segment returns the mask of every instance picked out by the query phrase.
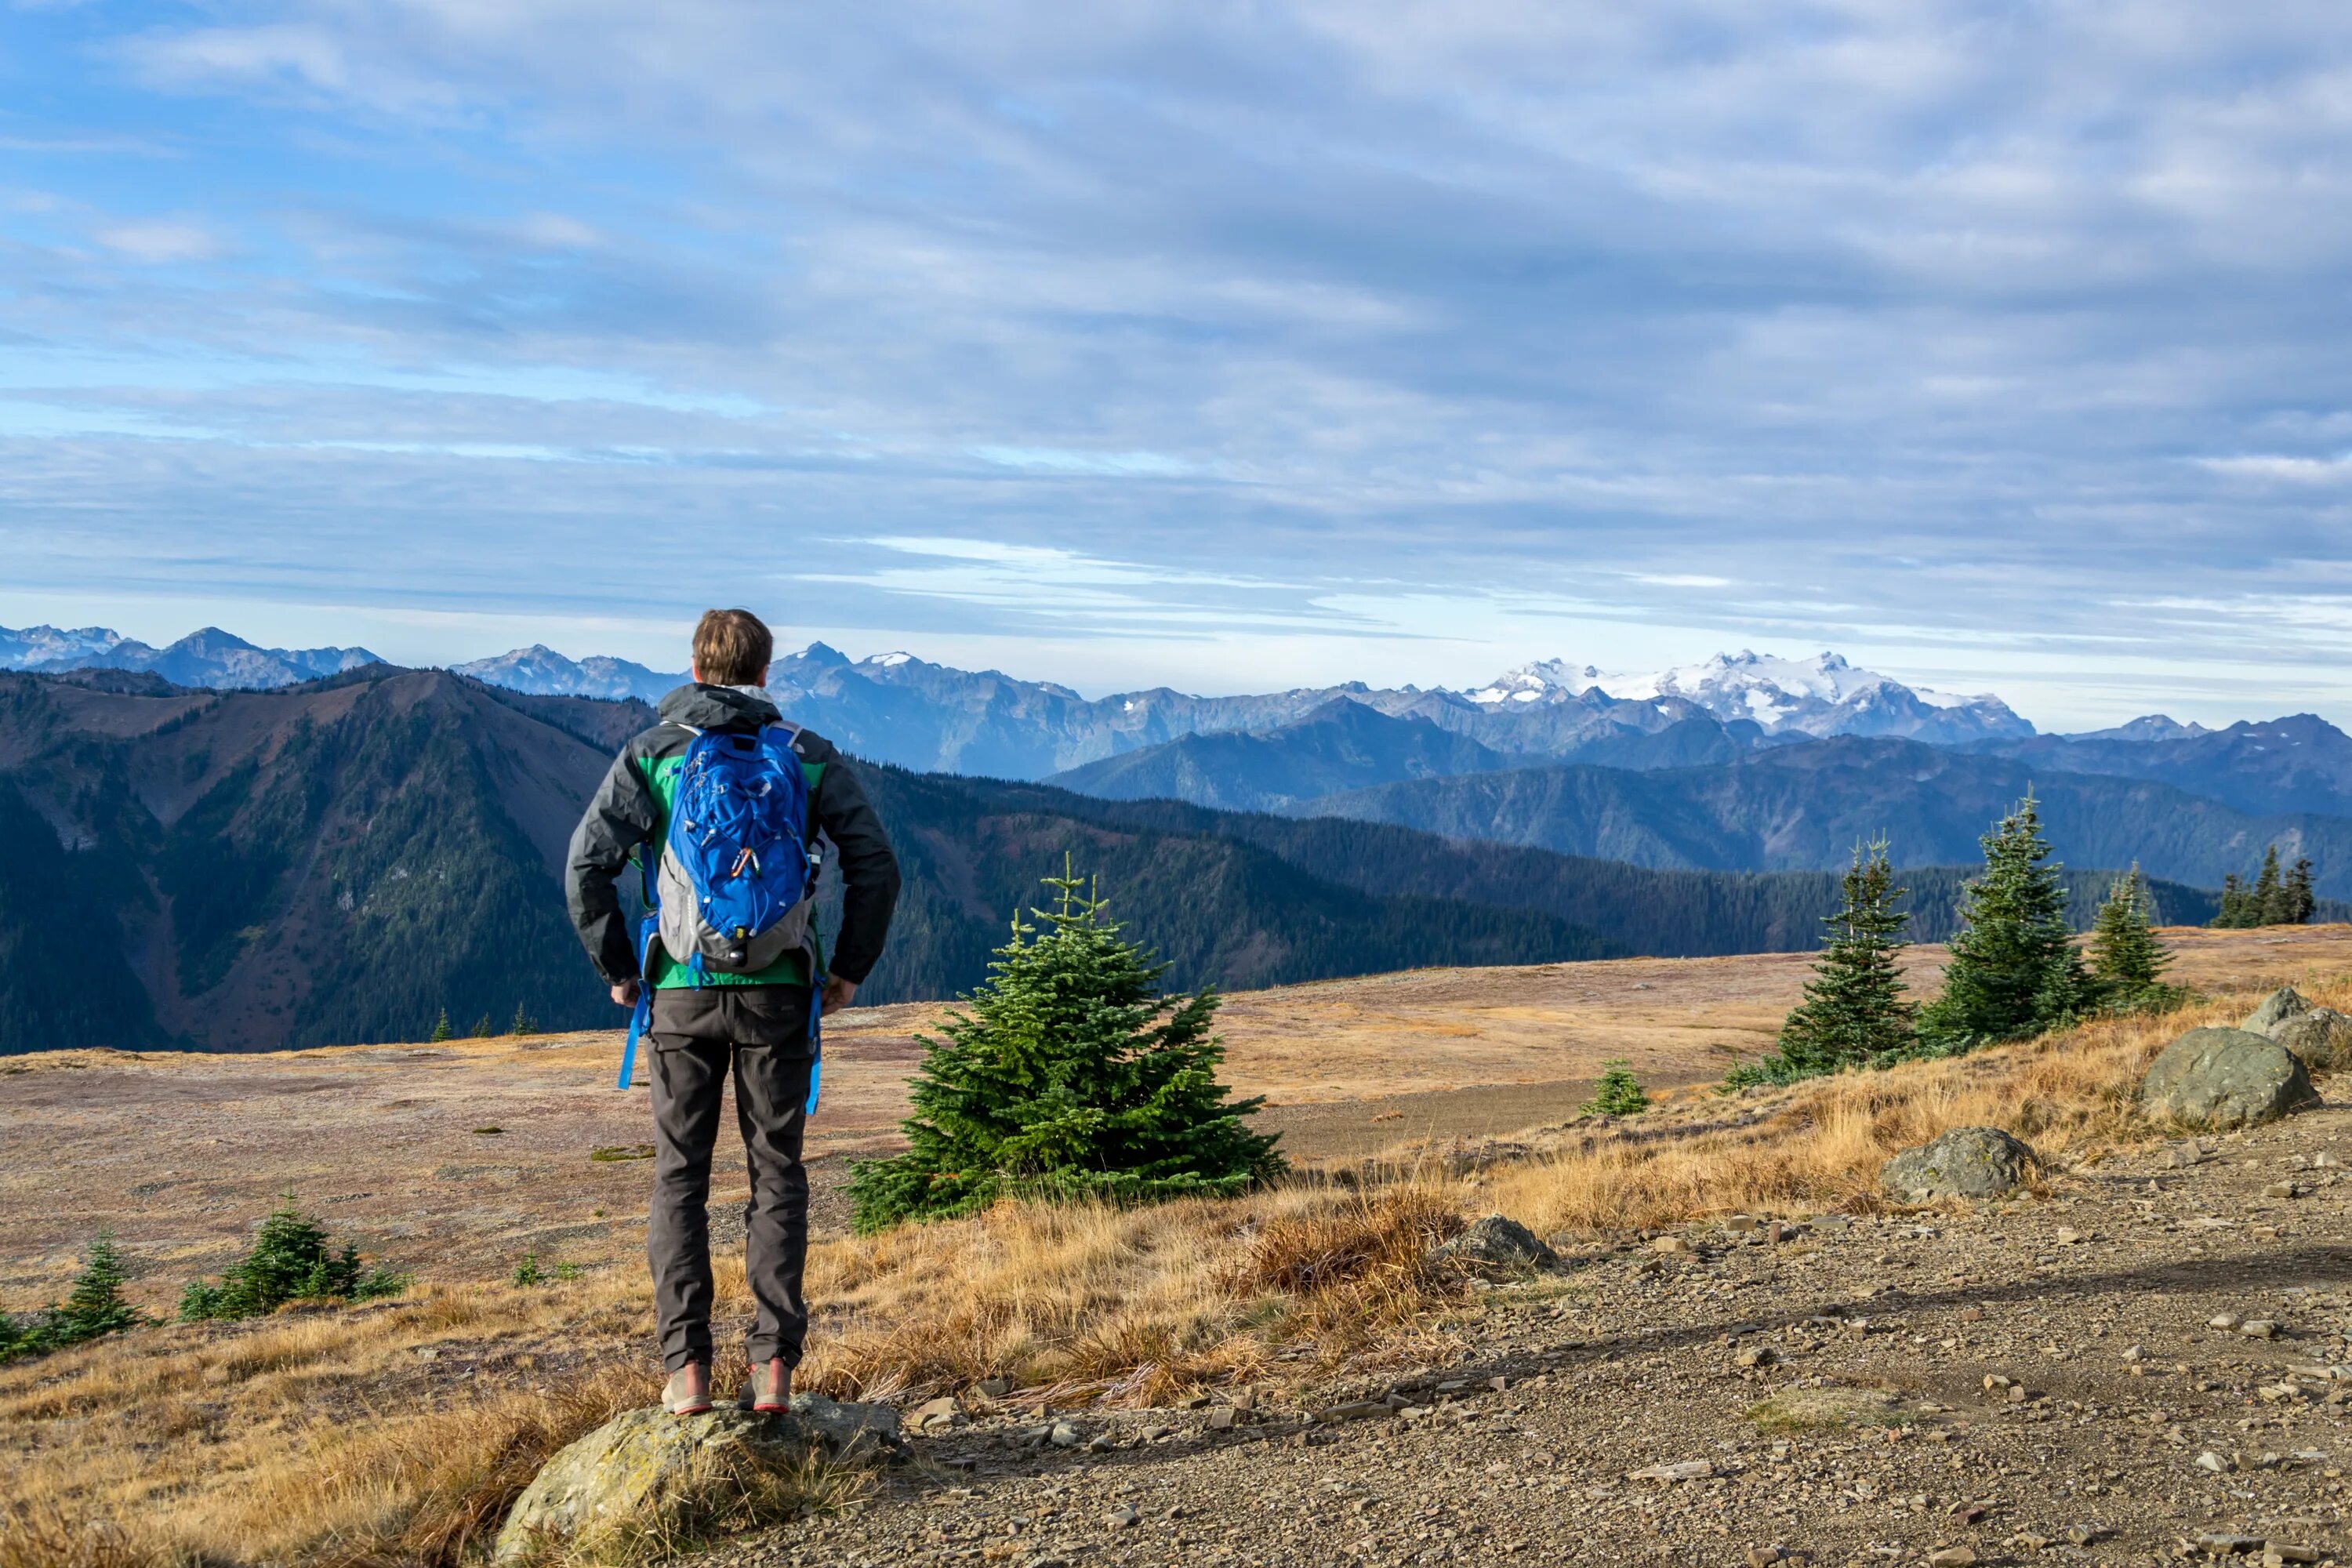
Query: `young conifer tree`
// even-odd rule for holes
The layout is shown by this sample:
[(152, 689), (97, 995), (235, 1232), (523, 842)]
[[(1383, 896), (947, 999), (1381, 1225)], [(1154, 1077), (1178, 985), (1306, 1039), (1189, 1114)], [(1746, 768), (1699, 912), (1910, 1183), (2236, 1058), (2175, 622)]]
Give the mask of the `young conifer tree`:
[(2153, 932), (2152, 901), (2144, 877), (2136, 862), (2127, 875), (2116, 880), (2095, 921), (2090, 945), (2092, 977), (2109, 1005), (2129, 1007), (2142, 1003), (2162, 991), (2162, 973), (2172, 959)]
[(1234, 1193), (1283, 1169), (1274, 1136), (1251, 1133), (1241, 1119), (1262, 1100), (1232, 1101), (1218, 1077), (1223, 1046), (1209, 1030), (1218, 999), (1212, 989), (1189, 996), (1163, 995), (1159, 984), (1168, 968), (1131, 942), (1066, 863), (1065, 876), (1045, 879), (1057, 896), (1034, 926), (1017, 920), (985, 983), (942, 1026), (911, 1086), (914, 1115), (903, 1123), (911, 1146), (898, 1157), (855, 1164), (851, 1188), (856, 1227), (870, 1233), (908, 1218), (945, 1217), (974, 1212), (1009, 1194), (1137, 1201)]
[(2316, 900), (2313, 881), (2313, 862), (2306, 857), (2299, 857), (2288, 873), (2285, 885), (2287, 923), (2308, 924), (2315, 913)]
[(1856, 846), (1852, 865), (1843, 880), (1843, 908), (1825, 920), (1824, 946), (1801, 1004), (1787, 1016), (1780, 1032), (1771, 1076), (1785, 1080), (1872, 1064), (1884, 1065), (1912, 1053), (1916, 1044), (1916, 1005), (1907, 997), (1898, 965), (1909, 914), (1895, 907), (1907, 890), (1895, 884), (1885, 838)]
[(2254, 918), (2249, 923), (2256, 927), (2290, 923), (2286, 888), (2283, 876), (2277, 848), (2274, 843), (2268, 847), (2256, 881), (2250, 896)]
[(428, 1037), (431, 1043), (446, 1042), (451, 1038), (451, 1030), (446, 1005), (440, 1011), (436, 1023)]
[(1922, 1038), (1940, 1051), (1966, 1050), (1979, 1043), (2027, 1037), (2061, 1024), (2091, 1001), (2089, 983), (2071, 940), (2065, 888), (2040, 825), (2037, 800), (2030, 794), (1981, 840), (1986, 858), (1984, 872), (1963, 889), (1962, 927), (1953, 939), (1942, 993), (1919, 1015)]

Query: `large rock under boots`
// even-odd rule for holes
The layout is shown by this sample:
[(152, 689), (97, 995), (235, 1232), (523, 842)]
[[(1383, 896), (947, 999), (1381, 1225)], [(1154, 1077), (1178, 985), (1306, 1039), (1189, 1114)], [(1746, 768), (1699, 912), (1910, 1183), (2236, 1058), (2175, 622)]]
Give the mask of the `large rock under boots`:
[(2274, 1120), (2319, 1100), (2302, 1060), (2280, 1044), (2260, 1034), (2223, 1026), (2189, 1030), (2167, 1047), (2149, 1068), (2140, 1089), (2141, 1103), (2148, 1114), (2206, 1129), (2228, 1129)]
[(2275, 1038), (2281, 1027), (2311, 1009), (2311, 1005), (2292, 984), (2275, 989), (2241, 1026), (2245, 1031)]
[(2284, 1021), (2271, 1032), (2271, 1038), (2298, 1058), (2307, 1068), (2316, 1071), (2336, 1071), (2352, 1066), (2352, 1018), (2331, 1008), (2314, 1007)]
[(2026, 1182), (2036, 1161), (2032, 1148), (2002, 1130), (1986, 1127), (1952, 1129), (1928, 1143), (1898, 1152), (1886, 1162), (1880, 1175), (1883, 1188), (1892, 1195), (1911, 1203), (1944, 1197), (1976, 1199), (2000, 1197)]
[(625, 1531), (654, 1536), (697, 1524), (699, 1511), (736, 1502), (765, 1478), (787, 1485), (814, 1455), (849, 1464), (883, 1462), (903, 1454), (897, 1413), (884, 1406), (838, 1404), (817, 1394), (795, 1395), (793, 1414), (761, 1415), (723, 1405), (703, 1416), (677, 1417), (656, 1406), (625, 1413), (553, 1455), (517, 1501), (496, 1541), (492, 1562), (505, 1563), (594, 1547)]

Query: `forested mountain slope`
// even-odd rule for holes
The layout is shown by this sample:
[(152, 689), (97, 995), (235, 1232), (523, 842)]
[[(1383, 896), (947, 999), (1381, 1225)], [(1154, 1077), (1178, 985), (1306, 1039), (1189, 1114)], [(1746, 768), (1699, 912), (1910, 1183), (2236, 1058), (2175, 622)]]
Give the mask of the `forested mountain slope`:
[[(0, 827), (16, 849), (0, 860), (0, 1052), (72, 1045), (262, 1047), (419, 1038), (445, 1008), (458, 1032), (524, 1013), (548, 1027), (617, 1022), (562, 916), (559, 868), (571, 826), (617, 744), (651, 717), (644, 704), (501, 692), (451, 674), (372, 668), (271, 692), (191, 692), (142, 677), (0, 675)], [(1107, 802), (1053, 788), (860, 764), (903, 858), (908, 883), (889, 951), (864, 994), (876, 1001), (955, 994), (982, 979), (988, 953), (1065, 857), (1099, 879), (1117, 915), (1171, 961), (1176, 983), (1251, 986), (1423, 965), (1548, 962), (1634, 953), (1692, 954), (1811, 948), (1835, 898), (1835, 878), (1650, 869), (1355, 821), (1233, 815), (1163, 801)], [(1911, 872), (1926, 938), (1948, 931), (1960, 872)], [(2207, 919), (2211, 895), (2160, 885), (2168, 919)], [(2082, 910), (2105, 888), (2105, 873), (2074, 874)]]
[(1759, 752), (1732, 764), (1643, 773), (1576, 765), (1399, 783), (1325, 798), (1294, 809), (1658, 867), (1765, 870), (1842, 866), (1857, 841), (1885, 833), (1899, 865), (1965, 864), (1976, 858), (1978, 837), (2029, 788), (2038, 793), (2049, 836), (2070, 864), (2110, 867), (2137, 861), (2152, 875), (2210, 887), (2230, 873), (2251, 873), (2269, 843), (2315, 860), (2321, 891), (2352, 896), (2352, 818), (2310, 814), (2251, 814), (2158, 782), (2069, 772), (1898, 740), (1844, 737)]

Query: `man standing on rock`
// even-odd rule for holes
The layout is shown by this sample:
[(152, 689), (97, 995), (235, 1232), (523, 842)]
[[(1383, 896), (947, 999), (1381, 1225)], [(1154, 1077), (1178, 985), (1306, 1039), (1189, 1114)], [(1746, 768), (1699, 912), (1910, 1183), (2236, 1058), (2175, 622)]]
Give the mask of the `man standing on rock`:
[[(898, 865), (856, 774), (828, 741), (784, 721), (765, 689), (773, 647), (771, 630), (746, 609), (708, 611), (693, 634), (693, 681), (661, 700), (657, 723), (624, 746), (573, 834), (567, 865), (567, 900), (572, 918), (616, 1005), (635, 1007), (649, 1049), (657, 1154), (647, 1243), (670, 1412), (685, 1416), (710, 1409), (713, 1344), (707, 1202), (722, 1092), (730, 1069), (750, 1173), (746, 1268), (755, 1308), (741, 1405), (761, 1411), (785, 1409), (808, 1326), (803, 1288), (809, 1185), (800, 1155), (817, 1070), (818, 1019), (849, 1004), (881, 953), (899, 887)], [(845, 887), (842, 925), (828, 967), (814, 921), (814, 861), (823, 842), (835, 849)], [(633, 936), (614, 884), (634, 856), (658, 911)]]

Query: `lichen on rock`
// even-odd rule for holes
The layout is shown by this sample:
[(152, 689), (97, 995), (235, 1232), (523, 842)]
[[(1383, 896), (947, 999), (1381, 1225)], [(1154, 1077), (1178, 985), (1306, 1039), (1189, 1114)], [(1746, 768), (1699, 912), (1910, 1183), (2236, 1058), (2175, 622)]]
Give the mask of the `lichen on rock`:
[(2319, 1101), (2303, 1061), (2279, 1043), (2259, 1033), (2223, 1027), (2205, 1027), (2189, 1031), (2168, 1045), (2149, 1067), (2140, 1089), (2140, 1103), (2148, 1114), (2189, 1126), (2208, 1129), (2230, 1129), (2274, 1120)]

